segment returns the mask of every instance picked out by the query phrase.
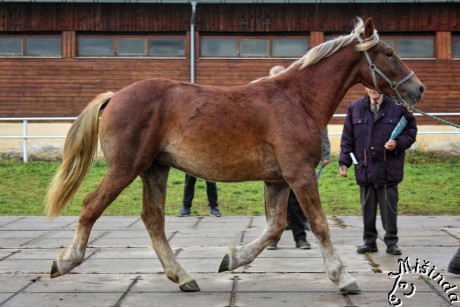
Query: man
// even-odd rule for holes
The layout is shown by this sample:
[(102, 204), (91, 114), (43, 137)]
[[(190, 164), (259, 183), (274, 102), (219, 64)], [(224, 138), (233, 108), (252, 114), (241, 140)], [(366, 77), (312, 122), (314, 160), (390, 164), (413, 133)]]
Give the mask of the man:
[[(185, 180), (183, 200), (183, 207), (180, 212), (178, 216), (181, 217), (190, 216), (191, 214), (192, 200), (193, 202), (195, 186), (197, 179), (196, 177), (186, 174)], [(215, 182), (206, 181), (207, 196), (210, 209), (210, 216), (220, 217), (221, 214), (218, 208), (218, 198), (216, 184)]]
[[(363, 239), (365, 243), (357, 249), (357, 253), (370, 253), (378, 251), (376, 242), (377, 238), (376, 220), (377, 212), (377, 204), (379, 204), (383, 227), (385, 231), (384, 242), (387, 246), (386, 252), (393, 255), (401, 255), (401, 251), (398, 247), (397, 224), (397, 214), (398, 194), (397, 185), (403, 180), (403, 172), (405, 151), (415, 142), (417, 130), (415, 118), (404, 106), (396, 104), (394, 100), (381, 94), (371, 88), (365, 88), (367, 95), (352, 102), (348, 109), (347, 116), (345, 120), (341, 142), (341, 150), (339, 159), (340, 171), (341, 176), (347, 176), (347, 169), (353, 163), (351, 154), (356, 158), (355, 173), (357, 182), (360, 187), (360, 196), (362, 208), (364, 227)], [(405, 128), (394, 140), (390, 140), (390, 136), (401, 117), (405, 117), (407, 121)]]

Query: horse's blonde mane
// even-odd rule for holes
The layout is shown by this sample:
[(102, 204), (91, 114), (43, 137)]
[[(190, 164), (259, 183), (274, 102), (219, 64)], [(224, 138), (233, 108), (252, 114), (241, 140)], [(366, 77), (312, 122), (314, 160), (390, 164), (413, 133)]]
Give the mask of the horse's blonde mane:
[[(358, 17), (355, 26), (354, 30), (350, 34), (345, 36), (341, 36), (329, 41), (323, 43), (315, 47), (308, 51), (306, 55), (300, 59), (300, 65), (299, 69), (302, 69), (308, 66), (316, 63), (322, 59), (327, 57), (333, 54), (343, 47), (348, 45), (360, 36), (364, 31), (364, 23), (361, 18)], [(363, 39), (361, 43), (356, 46), (357, 51), (365, 51), (376, 45), (378, 43), (379, 39), (376, 29), (370, 37)]]

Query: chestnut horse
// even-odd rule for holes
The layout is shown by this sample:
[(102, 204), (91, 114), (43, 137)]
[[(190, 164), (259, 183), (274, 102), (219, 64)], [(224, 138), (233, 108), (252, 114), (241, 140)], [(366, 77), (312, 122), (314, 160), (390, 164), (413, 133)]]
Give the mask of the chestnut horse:
[(358, 18), (355, 28), (349, 35), (339, 37), (315, 47), (281, 73), (243, 86), (233, 87), (204, 86), (163, 79), (148, 79), (133, 84), (115, 93), (108, 92), (95, 98), (80, 115), (70, 129), (65, 143), (62, 163), (50, 187), (46, 200), (47, 216), (55, 218), (71, 199), (87, 173), (97, 146), (98, 134), (107, 165), (107, 173), (97, 189), (85, 197), (72, 242), (69, 247), (63, 250), (52, 264), (51, 278), (61, 276), (83, 262), (89, 236), (94, 223), (121, 192), (139, 175), (143, 183), (142, 219), (151, 238), (151, 243), (163, 266), (166, 276), (184, 291), (199, 291), (198, 283), (178, 263), (165, 235), (165, 206), (168, 171), (173, 167), (197, 177), (219, 182), (264, 181), (269, 216), (266, 228), (260, 236), (249, 244), (239, 247), (231, 247), (220, 265), (219, 272), (233, 270), (252, 261), (272, 242), (281, 236), (285, 225), (289, 189), (293, 189), (320, 245), (327, 274), (343, 293), (359, 293), (360, 289), (352, 276), (347, 273), (331, 241), (328, 223), (320, 202), (315, 167), (320, 160), (322, 133), (348, 89), (358, 83), (377, 89), (387, 95), (396, 97), (409, 108), (422, 99), (424, 88), (419, 79), (402, 63), (389, 46), (380, 41), (371, 18), (365, 22)]

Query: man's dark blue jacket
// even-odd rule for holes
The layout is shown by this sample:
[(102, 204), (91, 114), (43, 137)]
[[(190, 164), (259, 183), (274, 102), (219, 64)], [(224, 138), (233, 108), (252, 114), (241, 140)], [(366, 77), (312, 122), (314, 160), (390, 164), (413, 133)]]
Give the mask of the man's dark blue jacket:
[[(353, 162), (349, 154), (353, 152), (358, 161), (358, 165), (355, 165), (355, 170), (356, 180), (359, 185), (365, 185), (372, 184), (376, 186), (392, 185), (400, 183), (403, 179), (405, 150), (409, 148), (416, 141), (417, 128), (415, 119), (411, 112), (401, 105), (397, 105), (393, 99), (385, 96), (379, 110), (378, 117), (375, 121), (372, 113), (370, 109), (370, 99), (367, 95), (354, 101), (350, 104), (344, 126), (341, 142), (341, 150), (339, 160), (339, 165), (350, 167)], [(407, 126), (396, 139), (397, 147), (394, 151), (389, 151), (384, 148), (384, 145), (389, 139), (393, 130), (400, 120), (403, 115), (407, 121)]]

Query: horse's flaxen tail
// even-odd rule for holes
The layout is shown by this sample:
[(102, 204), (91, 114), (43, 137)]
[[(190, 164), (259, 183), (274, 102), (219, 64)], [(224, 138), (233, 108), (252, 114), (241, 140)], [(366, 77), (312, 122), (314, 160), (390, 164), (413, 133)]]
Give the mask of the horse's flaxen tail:
[(72, 125), (67, 135), (64, 146), (62, 162), (49, 187), (45, 200), (45, 208), (48, 218), (54, 218), (58, 216), (61, 211), (71, 200), (82, 182), (92, 163), (97, 149), (98, 138), (99, 118), (101, 109), (107, 104), (114, 94), (113, 92), (108, 92), (99, 95), (90, 102)]

